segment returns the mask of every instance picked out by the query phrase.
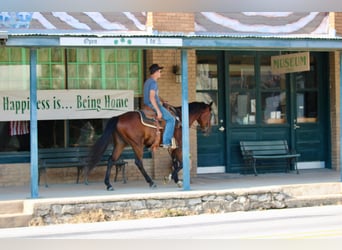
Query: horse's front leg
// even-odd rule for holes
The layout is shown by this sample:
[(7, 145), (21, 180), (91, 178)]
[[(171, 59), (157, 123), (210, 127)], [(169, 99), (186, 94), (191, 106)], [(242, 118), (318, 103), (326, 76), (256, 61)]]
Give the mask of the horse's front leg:
[(178, 174), (179, 172), (182, 168), (183, 167), (182, 162), (179, 161), (175, 159), (173, 161), (173, 169), (171, 175), (171, 179), (175, 180), (174, 181), (177, 185), (177, 186), (181, 188), (183, 185), (182, 181), (179, 180)]
[(114, 190), (110, 182), (111, 171), (113, 164), (113, 162), (112, 157), (109, 157), (107, 165), (107, 168), (105, 177), (104, 182), (106, 186), (108, 191), (112, 191)]
[(135, 158), (135, 163), (138, 168), (144, 177), (147, 183), (149, 183), (149, 186), (152, 188), (156, 188), (157, 186), (153, 181), (151, 177), (148, 175), (143, 166), (142, 160), (137, 158)]

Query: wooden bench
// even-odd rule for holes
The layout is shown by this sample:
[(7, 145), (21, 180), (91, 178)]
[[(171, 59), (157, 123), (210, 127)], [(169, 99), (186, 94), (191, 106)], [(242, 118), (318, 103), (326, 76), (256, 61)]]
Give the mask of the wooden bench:
[(264, 141), (240, 141), (240, 147), (243, 159), (248, 165), (253, 167), (254, 174), (257, 175), (256, 165), (258, 161), (269, 160), (284, 159), (287, 161), (286, 168), (287, 173), (290, 169), (291, 164), (292, 162), (298, 175), (299, 173), (297, 166), (297, 161), (300, 154), (295, 153), (294, 151), (290, 151), (286, 140), (266, 140)]
[[(42, 173), (44, 177), (45, 186), (48, 187), (47, 180), (47, 168), (68, 168), (72, 167), (77, 168), (77, 172), (76, 183), (79, 183), (80, 173), (81, 175), (82, 170), (87, 163), (89, 148), (83, 147), (70, 147), (66, 148), (40, 149), (38, 150), (39, 168), (39, 185), (40, 183), (40, 177)], [(115, 178), (115, 182), (118, 174), (118, 171), (122, 171), (124, 184), (126, 182), (125, 169), (128, 163), (120, 158), (115, 164), (116, 169)], [(109, 148), (105, 151), (100, 160), (97, 164), (98, 167), (103, 165), (107, 166), (108, 160), (113, 150)]]

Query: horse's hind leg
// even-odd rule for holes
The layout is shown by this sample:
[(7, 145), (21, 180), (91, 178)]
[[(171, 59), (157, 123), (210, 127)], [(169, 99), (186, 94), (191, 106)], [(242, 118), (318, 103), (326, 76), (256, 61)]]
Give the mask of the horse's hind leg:
[(111, 168), (112, 170), (113, 162), (112, 157), (109, 157), (107, 165), (107, 168), (105, 177), (104, 182), (106, 186), (108, 191), (112, 191), (114, 190), (110, 182)]
[(115, 145), (112, 154), (109, 158), (108, 160), (106, 172), (104, 180), (104, 182), (108, 191), (112, 191), (114, 190), (110, 181), (111, 170), (113, 165), (119, 158), (125, 146), (125, 144), (120, 143), (120, 140), (116, 140), (115, 143)]
[(137, 156), (135, 159), (135, 163), (140, 171), (144, 177), (147, 183), (149, 183), (149, 186), (152, 188), (156, 188), (157, 186), (153, 181), (151, 177), (148, 175), (143, 166), (142, 159), (141, 157), (140, 160)]

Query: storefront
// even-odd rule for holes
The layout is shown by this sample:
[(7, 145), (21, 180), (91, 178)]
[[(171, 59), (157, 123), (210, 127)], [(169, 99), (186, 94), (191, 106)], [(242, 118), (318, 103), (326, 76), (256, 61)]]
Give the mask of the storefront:
[[(197, 51), (197, 67), (198, 77), (196, 89), (198, 98), (208, 101), (214, 100), (217, 108), (213, 122), (216, 126), (213, 134), (209, 137), (199, 136), (198, 148), (199, 152), (198, 159), (199, 170), (203, 173), (212, 171), (247, 173), (252, 169), (247, 169), (241, 157), (239, 142), (243, 140), (254, 140), (283, 139), (287, 140), (291, 148), (301, 154), (299, 168), (331, 168), (330, 133), (329, 97), (329, 68), (328, 52), (312, 52), (304, 53), (309, 70), (289, 73), (272, 73), (272, 60), (276, 60), (276, 57), (302, 55), (294, 52), (268, 51)], [(274, 163), (268, 166), (264, 164), (261, 169), (266, 172), (279, 171)]]
[[(308, 24), (300, 31), (308, 34), (268, 35), (229, 34), (225, 30), (219, 33), (202, 31), (211, 28), (212, 23), (203, 22), (203, 17), (210, 18), (210, 13), (187, 14), (185, 21), (170, 13), (150, 13), (144, 16), (136, 15), (135, 28), (129, 27), (130, 32), (119, 30), (114, 32), (72, 31), (46, 29), (45, 31), (9, 30), (4, 46), (0, 47), (0, 59), (2, 102), (9, 92), (32, 91), (32, 81), (30, 71), (32, 62), (36, 63), (37, 76), (35, 80), (38, 95), (42, 90), (62, 91), (60, 97), (52, 96), (50, 101), (38, 107), (37, 138), (37, 148), (90, 146), (101, 133), (107, 117), (103, 116), (49, 118), (39, 117), (40, 110), (49, 105), (59, 107), (58, 101), (67, 96), (67, 90), (90, 91), (79, 100), (84, 109), (92, 109), (96, 114), (97, 102), (91, 93), (101, 90), (111, 92), (122, 91), (133, 92), (131, 109), (140, 108), (143, 82), (148, 75), (145, 71), (151, 63), (157, 62), (166, 68), (160, 83), (161, 95), (174, 105), (183, 105), (185, 101), (214, 101), (214, 111), (211, 136), (205, 137), (191, 129), (189, 138), (183, 142), (190, 148), (193, 174), (217, 172), (236, 173), (249, 173), (242, 161), (238, 145), (240, 140), (267, 139), (286, 139), (291, 147), (301, 154), (299, 168), (330, 168), (339, 169), (340, 155), (338, 148), (340, 135), (337, 114), (340, 109), (336, 93), (339, 98), (339, 52), (342, 48), (340, 38), (327, 32), (318, 35), (309, 30)], [(12, 120), (3, 116), (0, 123), (1, 143), (0, 162), (6, 172), (9, 168), (7, 164), (29, 163), (29, 151), (28, 120), (22, 119)], [(296, 64), (307, 64), (307, 68), (294, 71), (274, 72), (272, 66), (279, 55), (278, 68), (288, 63), (286, 57), (304, 54), (307, 59)], [(155, 154), (152, 161), (154, 178), (162, 178), (168, 170), (159, 170), (157, 163), (169, 161), (168, 155), (161, 152)], [(65, 14), (44, 14), (44, 20), (38, 13), (32, 21), (46, 25), (55, 18), (66, 21)], [(320, 30), (328, 25), (327, 13), (307, 15)], [(264, 165), (262, 172), (280, 171), (279, 169)], [(81, 24), (77, 22), (70, 24), (78, 27), (88, 23), (82, 15)], [(189, 24), (183, 29), (188, 33), (179, 33), (180, 22)], [(153, 15), (154, 25), (147, 26), (149, 15)], [(86, 17), (96, 19), (99, 15), (88, 13)], [(162, 26), (169, 19), (169, 29)], [(123, 16), (117, 12), (112, 18)], [(173, 71), (177, 65), (181, 71)], [(286, 27), (285, 23), (276, 28)], [(242, 14), (235, 14), (235, 18)]]

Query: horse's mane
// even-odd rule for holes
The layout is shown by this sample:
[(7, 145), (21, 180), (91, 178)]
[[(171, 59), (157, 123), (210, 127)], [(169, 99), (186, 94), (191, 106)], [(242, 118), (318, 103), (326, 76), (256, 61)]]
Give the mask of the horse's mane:
[[(194, 102), (189, 103), (189, 113), (192, 114), (197, 113), (202, 110), (206, 108), (208, 104), (207, 104), (203, 102), (194, 101)], [(182, 107), (183, 106), (179, 106), (174, 108), (176, 109), (179, 116), (181, 117)], [(211, 111), (211, 106), (210, 109)]]

